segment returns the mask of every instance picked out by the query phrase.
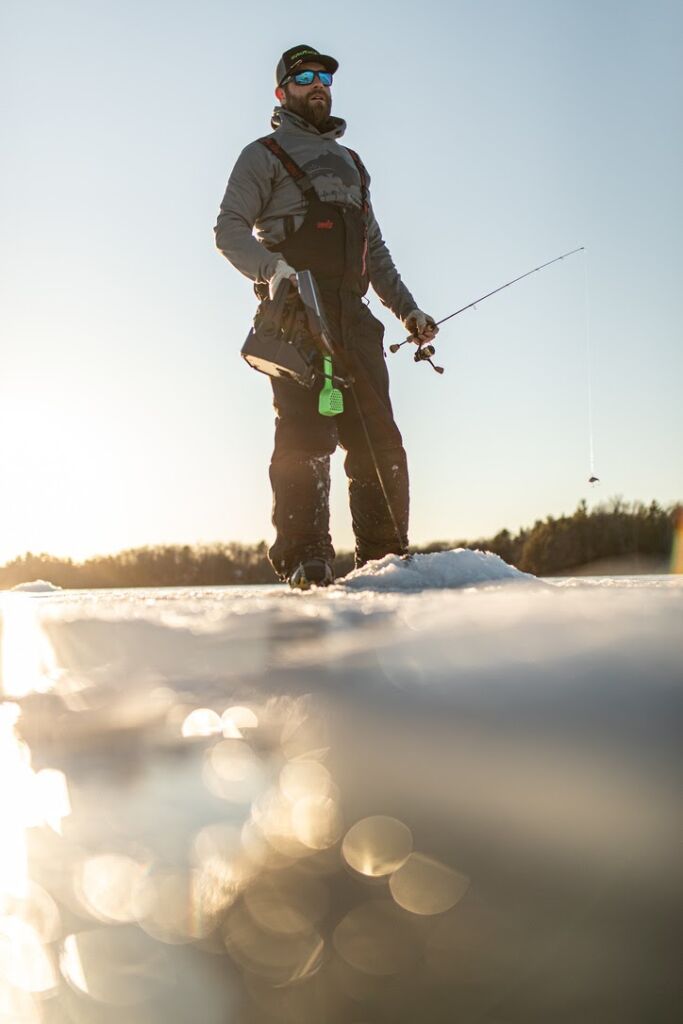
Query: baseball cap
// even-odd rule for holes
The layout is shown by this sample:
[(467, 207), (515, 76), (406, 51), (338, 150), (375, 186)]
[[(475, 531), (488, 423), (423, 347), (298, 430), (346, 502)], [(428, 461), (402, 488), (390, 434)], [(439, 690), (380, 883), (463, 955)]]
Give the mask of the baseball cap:
[(276, 73), (276, 86), (280, 85), (285, 78), (301, 63), (309, 61), (321, 63), (328, 72), (335, 73), (338, 68), (338, 61), (331, 56), (322, 54), (314, 48), (306, 44), (299, 44), (285, 51), (277, 64)]

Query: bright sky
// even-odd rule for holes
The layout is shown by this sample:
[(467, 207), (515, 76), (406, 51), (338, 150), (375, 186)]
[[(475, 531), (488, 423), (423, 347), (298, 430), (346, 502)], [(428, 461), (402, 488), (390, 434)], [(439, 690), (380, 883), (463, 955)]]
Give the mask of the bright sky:
[[(444, 326), (436, 352), (445, 376), (413, 363), (407, 348), (390, 357), (393, 401), (412, 469), (412, 541), (482, 537), (611, 497), (669, 502), (683, 498), (682, 198), (683, 6), (676, 0), (483, 0), (407, 3), (400, 0), (239, 4), (223, 0), (2, 0), (0, 7), (0, 84), (3, 154), (0, 166), (0, 562), (29, 549), (79, 557), (150, 543), (271, 539), (268, 467), (273, 431), (269, 383), (239, 359), (255, 305), (250, 284), (214, 250), (212, 229), (230, 169), (242, 146), (270, 130), (274, 67), (282, 50), (303, 41), (338, 57), (341, 66), (333, 87), (333, 112), (348, 120), (347, 143), (360, 152), (372, 176), (374, 209), (399, 269), (421, 306), (438, 319), (518, 274), (580, 244), (586, 252), (529, 278)], [(352, 543), (340, 451), (334, 461), (333, 532), (338, 548)], [(590, 488), (585, 268), (587, 277), (597, 488)], [(372, 309), (387, 325), (387, 343), (405, 336), (400, 324), (372, 296)]]

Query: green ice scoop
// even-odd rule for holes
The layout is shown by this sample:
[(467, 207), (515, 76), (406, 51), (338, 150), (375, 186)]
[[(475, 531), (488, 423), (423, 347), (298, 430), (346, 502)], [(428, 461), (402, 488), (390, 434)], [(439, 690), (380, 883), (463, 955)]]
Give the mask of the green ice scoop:
[(343, 395), (341, 391), (333, 386), (333, 376), (332, 361), (329, 356), (323, 356), (323, 363), (324, 383), (319, 395), (318, 409), (320, 414), (324, 416), (334, 416), (343, 412), (344, 408)]

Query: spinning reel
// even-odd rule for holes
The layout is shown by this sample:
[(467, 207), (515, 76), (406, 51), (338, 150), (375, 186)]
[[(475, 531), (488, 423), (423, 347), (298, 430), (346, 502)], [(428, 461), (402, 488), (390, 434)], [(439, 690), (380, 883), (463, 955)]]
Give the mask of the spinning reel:
[[(423, 361), (429, 363), (436, 372), (440, 374), (444, 374), (444, 368), (435, 364), (432, 360), (435, 354), (435, 346), (428, 341), (424, 342), (417, 342), (418, 346), (413, 356), (414, 362), (418, 363)], [(413, 335), (409, 335), (403, 342), (390, 345), (390, 352), (395, 353), (405, 344), (411, 343), (415, 343), (417, 339)]]

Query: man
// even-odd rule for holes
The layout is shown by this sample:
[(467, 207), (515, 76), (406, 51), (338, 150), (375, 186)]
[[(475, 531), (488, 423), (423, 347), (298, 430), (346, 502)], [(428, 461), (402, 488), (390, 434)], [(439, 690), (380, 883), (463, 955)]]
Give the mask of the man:
[(383, 325), (371, 315), (363, 298), (370, 283), (381, 300), (403, 323), (418, 344), (437, 333), (433, 319), (421, 311), (397, 272), (373, 213), (368, 192), (369, 177), (357, 154), (338, 143), (346, 129), (344, 120), (331, 116), (331, 84), (339, 62), (303, 43), (284, 52), (277, 66), (275, 95), (279, 101), (272, 118), (273, 134), (248, 145), (241, 153), (230, 177), (215, 229), (216, 245), (232, 264), (253, 281), (259, 298), (274, 297), (282, 280), (294, 280), (295, 271), (307, 269), (313, 273), (324, 304), (324, 311), (336, 346), (355, 381), (353, 396), (345, 395), (345, 411), (334, 418), (318, 414), (318, 392), (279, 378), (271, 378), (276, 412), (275, 444), (270, 469), (276, 539), (268, 555), (279, 577), (300, 588), (332, 583), (334, 551), (329, 532), (329, 457), (339, 443), (346, 451), (345, 465), (356, 546), (356, 566), (391, 553), (407, 552), (409, 495), (407, 463), (402, 438), (393, 418), (383, 346)]

